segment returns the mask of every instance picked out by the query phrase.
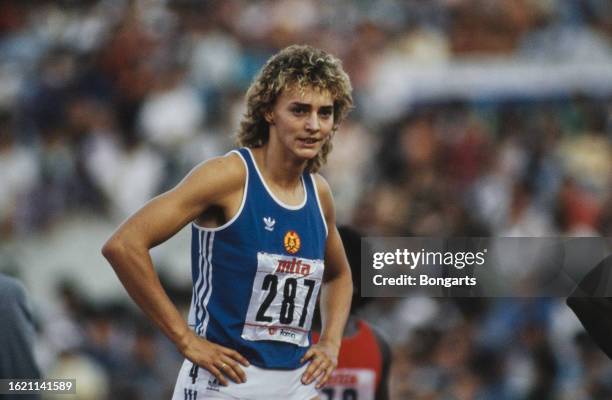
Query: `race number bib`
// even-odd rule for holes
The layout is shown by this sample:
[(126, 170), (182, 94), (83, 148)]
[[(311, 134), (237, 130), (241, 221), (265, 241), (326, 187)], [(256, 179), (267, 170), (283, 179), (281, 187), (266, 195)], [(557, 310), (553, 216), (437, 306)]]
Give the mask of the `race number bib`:
[(257, 253), (258, 266), (253, 286), (245, 323), (241, 337), (247, 340), (271, 340), (291, 343), (304, 347), (309, 345), (308, 335), (323, 274), (324, 265), (322, 260), (314, 260), (289, 256), (264, 253)]
[(332, 374), (326, 385), (322, 390), (322, 400), (374, 400), (375, 396), (376, 382), (376, 376), (374, 370), (357, 368), (338, 368)]

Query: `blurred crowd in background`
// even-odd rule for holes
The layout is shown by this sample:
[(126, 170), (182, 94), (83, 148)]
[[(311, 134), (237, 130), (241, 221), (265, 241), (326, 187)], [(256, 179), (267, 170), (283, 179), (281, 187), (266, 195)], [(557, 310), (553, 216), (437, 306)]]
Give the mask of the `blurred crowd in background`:
[[(269, 56), (290, 43), (307, 43), (323, 48), (340, 57), (353, 82), (356, 108), (335, 137), (334, 149), (323, 172), (334, 191), (339, 223), (354, 226), (369, 236), (612, 236), (612, 75), (598, 75), (597, 65), (612, 66), (612, 3), (607, 0), (384, 0), (372, 2), (356, 0), (204, 1), (121, 0), (45, 1), (0, 2), (0, 269), (18, 275), (29, 269), (25, 286), (36, 287), (38, 274), (12, 248), (54, 241), (62, 232), (62, 225), (79, 215), (82, 235), (102, 229), (105, 233), (155, 195), (174, 186), (196, 163), (229, 150), (244, 108), (244, 93), (254, 75)], [(612, 364), (593, 345), (560, 299), (416, 299), (375, 299), (363, 314), (390, 338), (394, 351), (391, 384), (392, 399), (612, 399)], [(181, 361), (173, 347), (122, 297), (92, 298), (79, 280), (58, 277), (42, 284), (54, 287), (52, 297), (34, 297), (33, 308), (38, 316), (39, 358), (47, 376), (76, 376), (83, 399), (168, 399)], [(187, 252), (181, 260), (165, 261), (185, 279), (165, 282), (172, 297), (184, 309), (191, 299)], [(50, 245), (45, 254), (72, 251)], [(88, 261), (76, 258), (74, 272)]]

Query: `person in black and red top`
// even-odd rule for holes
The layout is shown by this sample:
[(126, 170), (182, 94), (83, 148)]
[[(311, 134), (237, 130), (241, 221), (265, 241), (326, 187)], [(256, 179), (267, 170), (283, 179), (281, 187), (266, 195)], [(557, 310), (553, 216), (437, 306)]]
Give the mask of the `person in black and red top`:
[[(383, 337), (366, 321), (356, 316), (356, 312), (366, 304), (369, 300), (360, 297), (360, 256), (361, 236), (353, 229), (345, 226), (339, 228), (340, 234), (351, 269), (353, 277), (353, 295), (351, 311), (344, 333), (339, 355), (337, 368), (323, 389), (321, 397), (325, 400), (389, 400), (388, 386), (391, 357), (390, 347)], [(318, 341), (318, 332), (314, 331), (313, 336), (313, 342)]]
[(566, 301), (569, 306), (579, 319), (588, 334), (604, 353), (612, 360), (612, 297), (610, 297), (612, 285), (612, 255), (609, 255), (588, 273), (578, 284)]

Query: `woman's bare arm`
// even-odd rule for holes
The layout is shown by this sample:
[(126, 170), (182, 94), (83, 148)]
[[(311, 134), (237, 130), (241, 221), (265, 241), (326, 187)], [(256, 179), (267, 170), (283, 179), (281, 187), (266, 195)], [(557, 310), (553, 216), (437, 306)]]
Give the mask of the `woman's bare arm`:
[(125, 221), (113, 234), (104, 245), (102, 252), (114, 269), (116, 274), (131, 297), (143, 311), (166, 335), (186, 358), (207, 369), (217, 377), (221, 383), (227, 384), (226, 375), (236, 382), (243, 382), (246, 376), (238, 364), (248, 365), (247, 360), (235, 351), (207, 341), (197, 336), (189, 327), (167, 295), (160, 282), (153, 265), (149, 250), (173, 236), (184, 226), (198, 217), (209, 207), (215, 205), (223, 206), (227, 204), (226, 200), (242, 190), (246, 174), (243, 164), (235, 154), (206, 161), (197, 167), (173, 189), (153, 199)]
[(332, 195), (327, 182), (320, 176), (316, 174), (317, 187), (328, 230), (325, 255), (325, 270), (320, 302), (322, 328), (319, 342), (310, 348), (303, 360), (313, 360), (302, 378), (305, 383), (310, 383), (313, 379), (318, 379), (317, 388), (324, 386), (336, 366), (343, 333), (350, 309), (353, 288), (350, 268), (338, 230), (336, 226), (334, 205)]

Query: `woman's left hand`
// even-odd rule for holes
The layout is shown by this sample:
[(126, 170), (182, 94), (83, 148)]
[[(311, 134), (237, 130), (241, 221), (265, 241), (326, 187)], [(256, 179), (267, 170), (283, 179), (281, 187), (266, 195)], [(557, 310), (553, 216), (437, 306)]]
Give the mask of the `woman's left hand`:
[(309, 361), (311, 362), (302, 377), (302, 383), (308, 385), (316, 379), (318, 380), (316, 387), (318, 389), (322, 388), (328, 380), (335, 369), (338, 362), (339, 345), (322, 340), (310, 347), (304, 356), (301, 361), (303, 363)]

